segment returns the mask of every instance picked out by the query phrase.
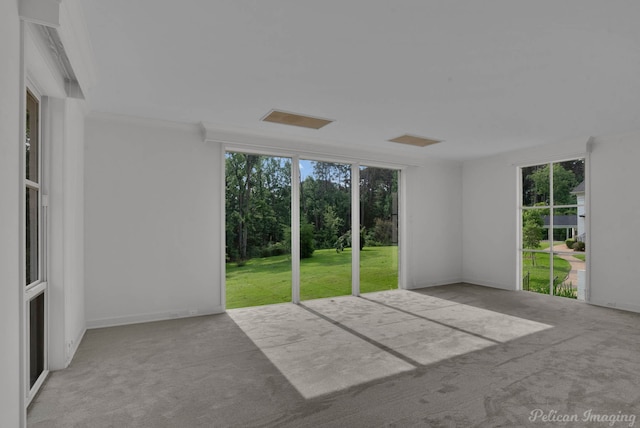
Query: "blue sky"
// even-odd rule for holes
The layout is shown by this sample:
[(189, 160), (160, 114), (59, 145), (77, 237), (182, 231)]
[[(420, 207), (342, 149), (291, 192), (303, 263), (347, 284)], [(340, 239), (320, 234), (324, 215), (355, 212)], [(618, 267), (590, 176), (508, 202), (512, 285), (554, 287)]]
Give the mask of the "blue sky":
[(304, 181), (306, 177), (313, 174), (313, 167), (312, 162), (314, 161), (304, 160), (300, 160), (299, 163), (300, 167), (301, 181)]

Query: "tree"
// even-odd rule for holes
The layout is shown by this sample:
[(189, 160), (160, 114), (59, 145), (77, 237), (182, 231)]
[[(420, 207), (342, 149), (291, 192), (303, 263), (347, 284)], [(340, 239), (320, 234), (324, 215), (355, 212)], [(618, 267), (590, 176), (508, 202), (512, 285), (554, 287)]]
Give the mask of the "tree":
[[(579, 183), (574, 172), (566, 169), (560, 164), (553, 164), (553, 187), (554, 205), (560, 205), (575, 204), (575, 197), (570, 193)], [(537, 169), (528, 176), (533, 183), (536, 199), (533, 204), (550, 200), (550, 182), (549, 165)]]
[(236, 153), (226, 153), (226, 199), (225, 203), (226, 213), (226, 234), (227, 256), (229, 260), (244, 260), (262, 253), (264, 249), (284, 239), (284, 226), (289, 225), (290, 219), (290, 197), (291, 193), (290, 178), (291, 165), (288, 159)]
[[(314, 235), (314, 230), (313, 225), (301, 219), (300, 228), (300, 259), (308, 258), (312, 257), (314, 250), (315, 252)], [(285, 231), (285, 237), (287, 244), (287, 246), (290, 250), (291, 236), (291, 228), (286, 226)]]
[[(542, 210), (535, 209), (537, 210), (523, 210), (522, 244), (524, 249), (534, 249), (539, 248), (542, 235), (544, 230), (543, 227)], [(531, 261), (534, 266), (536, 261), (535, 254), (536, 253), (530, 252)]]
[(324, 240), (323, 247), (327, 247), (329, 245), (334, 245), (340, 235), (340, 231), (344, 223), (342, 219), (337, 216), (334, 206), (327, 206), (325, 210), (324, 217)]

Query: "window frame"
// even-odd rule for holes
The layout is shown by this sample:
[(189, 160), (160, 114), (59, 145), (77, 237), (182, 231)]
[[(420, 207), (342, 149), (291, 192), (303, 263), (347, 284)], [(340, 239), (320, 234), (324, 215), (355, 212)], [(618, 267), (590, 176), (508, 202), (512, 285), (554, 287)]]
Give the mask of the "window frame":
[[(589, 220), (590, 204), (590, 182), (589, 178), (590, 154), (588, 150), (586, 153), (560, 158), (546, 159), (536, 162), (530, 162), (517, 165), (517, 181), (518, 185), (517, 200), (517, 250), (518, 254), (517, 273), (517, 291), (523, 291), (523, 253), (538, 253), (549, 254), (549, 289), (549, 295), (554, 296), (553, 291), (554, 268), (553, 259), (556, 254), (572, 254), (568, 251), (560, 251), (554, 252), (552, 248), (555, 210), (566, 208), (574, 208), (578, 210), (581, 205), (577, 203), (573, 204), (554, 205), (553, 165), (571, 161), (583, 160), (584, 164), (585, 199), (583, 208), (587, 219), (584, 224), (586, 237), (585, 266), (585, 292), (584, 301), (589, 303), (590, 295), (590, 224)], [(550, 250), (530, 249), (524, 248), (522, 236), (523, 228), (522, 219), (524, 210), (549, 209), (549, 228), (546, 236), (550, 241)], [(524, 205), (523, 196), (523, 169), (535, 166), (549, 166), (549, 204), (545, 205), (533, 206)]]
[[(404, 255), (404, 247), (407, 241), (404, 217), (405, 207), (404, 191), (406, 184), (404, 180), (406, 165), (373, 161), (341, 156), (333, 156), (322, 153), (262, 147), (239, 143), (221, 142), (220, 147), (221, 169), (220, 173), (222, 186), (220, 205), (221, 209), (221, 236), (226, 237), (225, 212), (226, 201), (225, 182), (225, 156), (227, 152), (233, 152), (258, 155), (290, 158), (292, 162), (291, 174), (292, 210), (291, 224), (292, 234), (292, 303), (300, 304), (300, 261), (299, 257), (300, 247), (299, 243), (300, 235), (300, 184), (298, 179), (300, 172), (299, 165), (300, 159), (334, 163), (342, 163), (351, 165), (351, 180), (354, 181), (354, 172), (359, 184), (361, 166), (398, 170), (398, 220), (399, 224), (398, 233), (398, 289), (405, 289), (406, 267)], [(352, 296), (360, 296), (360, 257), (359, 248), (352, 252)], [(352, 208), (352, 237), (359, 238), (360, 228), (353, 228), (355, 215), (359, 226), (360, 194), (360, 185), (352, 186), (351, 192)], [(221, 293), (220, 300), (222, 308), (226, 311), (226, 295), (225, 238), (221, 242), (221, 266), (220, 273)]]
[[(25, 279), (20, 285), (23, 291), (22, 307), (23, 319), (23, 335), (25, 339), (23, 345), (24, 364), (25, 406), (29, 405), (40, 389), (49, 374), (49, 298), (47, 278), (46, 245), (47, 245), (46, 234), (47, 225), (46, 220), (47, 199), (43, 192), (46, 176), (44, 168), (46, 153), (43, 137), (43, 96), (32, 81), (27, 77), (23, 92), (24, 100), (24, 109), (21, 113), (24, 118), (22, 145), (23, 172), (22, 176), (23, 186), (23, 194), (22, 201), (25, 218), (23, 229), (23, 244), (24, 257), (22, 269), (25, 275)], [(34, 189), (38, 191), (37, 205), (38, 223), (38, 278), (26, 285), (26, 213), (26, 195), (29, 189)], [(43, 369), (32, 386), (30, 373), (31, 353), (30, 341), (31, 337), (31, 303), (41, 295), (44, 299), (44, 318)], [(29, 94), (37, 102), (38, 112), (37, 131), (38, 145), (37, 156), (38, 154), (37, 167), (38, 171), (37, 182), (27, 178), (25, 145), (26, 139), (26, 113)]]

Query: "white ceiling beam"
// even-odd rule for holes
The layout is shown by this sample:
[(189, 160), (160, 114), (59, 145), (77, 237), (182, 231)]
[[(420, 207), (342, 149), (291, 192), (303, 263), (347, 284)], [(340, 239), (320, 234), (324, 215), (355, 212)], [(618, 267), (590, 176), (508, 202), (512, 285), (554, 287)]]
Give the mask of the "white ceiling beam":
[(20, 18), (25, 21), (54, 28), (58, 28), (60, 25), (60, 6), (61, 0), (20, 0), (19, 9)]

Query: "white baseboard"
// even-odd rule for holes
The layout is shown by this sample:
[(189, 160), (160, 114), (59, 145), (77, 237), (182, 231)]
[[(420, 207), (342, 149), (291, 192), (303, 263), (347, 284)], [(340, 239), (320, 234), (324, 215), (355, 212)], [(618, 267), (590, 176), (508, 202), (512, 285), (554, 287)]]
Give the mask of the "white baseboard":
[(433, 287), (438, 286), (454, 284), (459, 283), (464, 281), (459, 278), (451, 278), (453, 279), (448, 279), (418, 284), (411, 284), (405, 289), (409, 290), (413, 290), (423, 288)]
[(189, 310), (179, 309), (171, 311), (155, 313), (139, 314), (134, 315), (99, 319), (87, 321), (87, 329), (110, 327), (125, 325), (174, 319), (217, 314), (225, 312), (223, 306), (215, 306), (208, 309), (195, 311)]
[(605, 307), (615, 309), (623, 310), (633, 312), (640, 313), (640, 307), (639, 305), (617, 302), (608, 302), (603, 300), (595, 299), (591, 299), (588, 303), (593, 305)]
[(72, 341), (71, 349), (67, 352), (65, 362), (65, 368), (68, 367), (76, 353), (83, 338), (86, 332), (87, 328), (83, 328), (73, 342)]
[(480, 279), (473, 279), (467, 278), (460, 281), (471, 284), (488, 287), (501, 289), (510, 291), (514, 291), (516, 290), (515, 286), (510, 287), (503, 284), (499, 284), (491, 281), (487, 281)]

